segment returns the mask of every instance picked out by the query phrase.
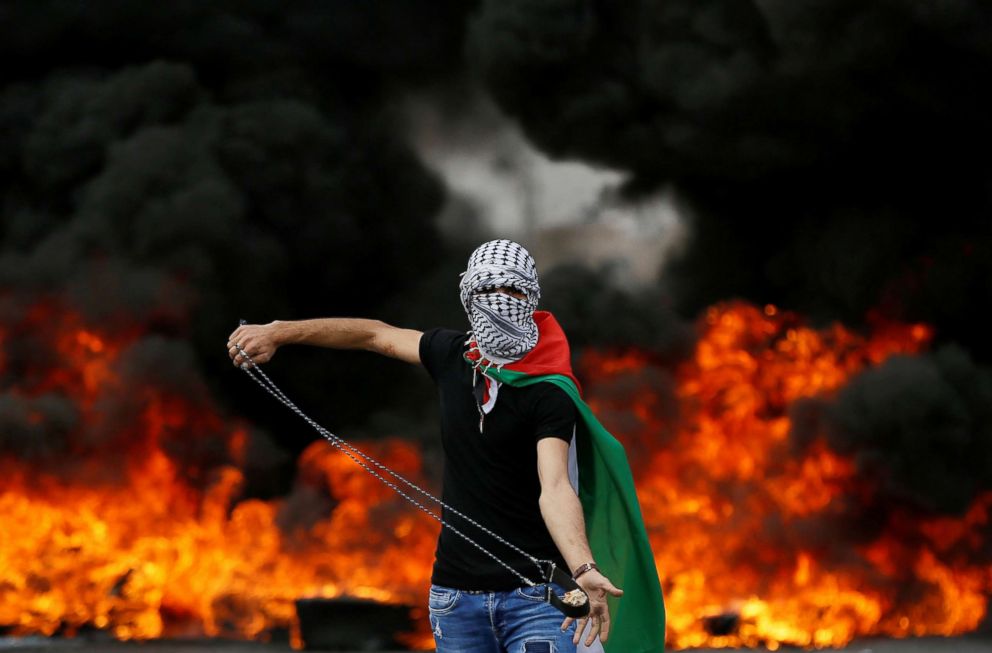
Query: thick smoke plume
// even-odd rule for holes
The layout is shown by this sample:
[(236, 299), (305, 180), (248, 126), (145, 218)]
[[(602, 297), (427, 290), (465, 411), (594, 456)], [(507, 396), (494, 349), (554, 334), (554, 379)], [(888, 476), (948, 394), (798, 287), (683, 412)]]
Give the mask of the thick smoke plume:
[(811, 401), (800, 404), (794, 411), (794, 442), (802, 447), (819, 435), (826, 438), (832, 450), (853, 457), (859, 473), (877, 484), (875, 495), (861, 507), (868, 511), (902, 503), (935, 512), (964, 513), (977, 491), (992, 487), (992, 373), (975, 365), (967, 353), (952, 345), (925, 356), (896, 356), (852, 379), (832, 402)]
[(884, 493), (935, 510), (961, 511), (977, 490), (992, 488), (987, 462), (992, 443), (984, 400), (992, 343), (975, 312), (992, 301), (992, 166), (986, 152), (991, 141), (992, 7), (977, 0), (941, 3), (824, 1), (698, 0), (619, 3), (503, 0), (484, 3), (471, 22), (469, 50), (494, 97), (538, 146), (558, 157), (578, 157), (632, 173), (627, 191), (634, 196), (671, 183), (690, 206), (689, 242), (681, 257), (662, 272), (661, 284), (673, 294), (679, 314), (692, 315), (716, 301), (734, 296), (796, 310), (822, 324), (836, 319), (852, 326), (885, 318), (927, 322), (935, 327), (938, 354), (916, 360), (898, 360), (860, 377), (816, 418), (799, 414), (796, 441), (805, 443), (812, 420), (831, 443), (886, 479)]
[[(623, 3), (502, 0), (483, 2), (275, 2), (73, 3), (24, 0), (0, 5), (0, 54), (5, 65), (0, 97), (0, 316), (15, 325), (40, 302), (78, 313), (83, 324), (140, 334), (121, 358), (120, 376), (130, 382), (163, 384), (191, 396), (212, 393), (297, 451), (312, 435), (286, 426), (279, 406), (244, 399), (245, 380), (236, 375), (218, 347), (240, 318), (259, 321), (345, 314), (381, 317), (416, 327), (463, 324), (454, 288), (472, 242), (439, 243), (434, 223), (446, 191), (399, 134), (394, 106), (410, 90), (483, 85), (536, 146), (553, 157), (579, 159), (630, 174), (626, 192), (637, 197), (671, 183), (690, 210), (689, 240), (681, 258), (663, 272), (659, 288), (625, 296), (588, 270), (566, 268), (545, 276), (548, 300), (578, 345), (642, 346), (666, 362), (685, 355), (693, 341), (686, 324), (706, 305), (736, 296), (854, 325), (878, 316), (933, 323), (939, 348), (929, 357), (891, 362), (796, 416), (795, 447), (817, 433), (885, 478), (884, 493), (938, 511), (958, 511), (975, 492), (988, 487), (989, 432), (985, 396), (992, 345), (975, 313), (992, 298), (991, 184), (988, 143), (992, 141), (992, 8), (980, 0), (856, 2), (852, 0), (643, 0)], [(292, 396), (338, 429), (427, 433), (428, 387), (396, 363), (342, 355), (327, 359), (286, 350), (271, 365)], [(114, 428), (143, 408), (140, 395), (108, 397), (102, 429), (82, 429), (76, 409), (56, 391), (24, 401), (4, 390), (0, 395), (0, 446), (15, 455), (42, 460), (81, 446), (112, 446)], [(54, 365), (38, 334), (25, 327), (5, 337), (2, 388), (9, 388), (33, 368)], [(181, 444), (177, 435), (167, 447), (178, 460), (212, 462), (229, 455), (215, 443)], [(259, 466), (276, 457), (272, 443), (255, 431), (247, 455)], [(368, 392), (381, 379), (402, 392)]]
[(665, 273), (684, 311), (692, 312), (729, 295), (782, 304), (822, 318), (859, 322), (870, 308), (883, 307), (893, 316), (937, 322), (943, 336), (966, 342), (985, 361), (992, 355), (987, 338), (966, 316), (967, 303), (991, 298), (988, 264), (990, 163), (984, 153), (992, 136), (992, 94), (986, 81), (992, 71), (992, 8), (977, 0), (930, 4), (899, 0), (890, 2), (707, 0), (619, 3), (517, 1), (486, 3), (473, 19), (470, 44), (481, 73), (499, 104), (520, 121), (532, 141), (558, 157), (580, 157), (632, 172), (629, 192), (637, 193), (672, 181), (695, 207), (691, 243), (680, 264)]
[[(12, 2), (0, 7), (0, 51), (7, 66), (0, 94), (0, 171), (4, 176), (0, 230), (0, 300), (5, 326), (2, 388), (31, 387), (31, 375), (43, 376), (60, 365), (47, 329), (24, 317), (43, 308), (55, 321), (78, 315), (79, 325), (107, 337), (129, 334), (114, 373), (123, 385), (97, 400), (98, 425), (80, 423), (71, 401), (57, 391), (23, 401), (5, 391), (0, 400), (3, 451), (48, 464), (88, 448), (107, 448), (128, 434), (126, 426), (152, 401), (139, 389), (150, 386), (200, 403), (213, 393), (276, 434), (284, 447), (299, 450), (312, 436), (302, 428), (287, 429), (277, 406), (244, 398), (256, 389), (232, 369), (220, 346), (239, 318), (260, 322), (323, 315), (380, 315), (419, 279), (409, 271), (431, 272), (433, 261), (422, 253), (437, 250), (433, 219), (444, 199), (444, 189), (399, 135), (388, 99), (412, 84), (433, 83), (459, 72), (463, 15), (462, 3), (304, 3), (288, 7), (268, 2), (240, 3), (238, 7), (194, 2), (157, 6), (118, 2), (92, 7), (54, 2)], [(377, 361), (338, 359), (336, 364), (288, 354), (273, 363), (293, 370), (286, 389), (341, 427), (364, 423), (381, 405), (379, 398), (363, 390), (386, 374), (404, 386), (413, 372)], [(229, 457), (222, 443), (196, 432), (166, 436), (166, 452), (193, 474)], [(274, 465), (286, 462), (263, 433), (253, 429), (242, 464), (272, 474)], [(412, 20), (429, 12), (434, 19), (411, 31)], [(259, 491), (281, 491), (259, 474)]]

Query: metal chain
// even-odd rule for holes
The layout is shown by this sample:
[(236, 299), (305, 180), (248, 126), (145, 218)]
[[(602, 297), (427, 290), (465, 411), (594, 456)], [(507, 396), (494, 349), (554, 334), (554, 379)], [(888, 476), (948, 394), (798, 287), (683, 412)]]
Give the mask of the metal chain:
[(538, 585), (447, 521), (390, 481), (372, 467), (388, 474), (435, 503), (474, 526), (508, 548), (531, 560), (543, 575), (544, 570), (539, 560), (419, 486), (362, 451), (342, 438), (330, 432), (302, 411), (252, 360), (239, 343), (235, 343), (235, 347), (248, 362), (242, 364), (241, 369), (267, 392), (304, 420), (332, 445), (369, 473), (420, 510), (447, 528), (532, 587)]

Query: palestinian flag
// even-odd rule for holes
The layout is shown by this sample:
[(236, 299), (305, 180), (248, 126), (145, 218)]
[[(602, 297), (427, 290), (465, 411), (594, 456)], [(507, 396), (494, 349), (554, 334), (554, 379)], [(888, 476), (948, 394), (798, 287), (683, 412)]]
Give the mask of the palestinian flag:
[(569, 346), (563, 331), (551, 313), (536, 310), (534, 317), (539, 329), (538, 345), (521, 360), (500, 368), (483, 366), (479, 369), (492, 379), (513, 386), (524, 386), (542, 382), (553, 383), (566, 392), (576, 405), (580, 418), (576, 432), (579, 496), (585, 516), (587, 537), (595, 559), (603, 574), (624, 591), (622, 598), (608, 597), (611, 620), (609, 638), (604, 646), (606, 653), (660, 653), (664, 650), (665, 612), (660, 583), (635, 490), (632, 474), (623, 447), (600, 423), (582, 398), (579, 383), (572, 373)]

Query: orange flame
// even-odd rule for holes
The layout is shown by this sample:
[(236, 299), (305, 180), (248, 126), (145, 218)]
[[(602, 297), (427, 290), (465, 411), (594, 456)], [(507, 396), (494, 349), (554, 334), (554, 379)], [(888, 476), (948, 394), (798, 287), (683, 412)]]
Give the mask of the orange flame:
[[(828, 557), (836, 531), (836, 505), (855, 499), (854, 465), (817, 442), (799, 457), (789, 449), (789, 407), (799, 399), (831, 394), (855, 373), (894, 354), (919, 352), (932, 336), (928, 326), (886, 324), (867, 339), (836, 325), (819, 331), (802, 326), (796, 316), (767, 305), (763, 311), (739, 302), (711, 308), (700, 322), (700, 336), (693, 358), (679, 366), (672, 381), (679, 401), (677, 418), (662, 419), (663, 384), (648, 381), (658, 372), (643, 353), (614, 356), (598, 353), (585, 356), (586, 385), (593, 406), (633, 455), (638, 491), (666, 595), (670, 644), (675, 648), (705, 646), (841, 646), (858, 636), (956, 635), (975, 629), (983, 617), (991, 588), (988, 565), (959, 559), (953, 566), (935, 552), (970, 538), (971, 552), (981, 552), (980, 529), (986, 525), (992, 493), (979, 497), (964, 519), (919, 520), (889, 528), (876, 540)], [(724, 634), (707, 625), (708, 619), (724, 614), (737, 623)], [(915, 577), (921, 593), (909, 600), (901, 595), (907, 577)], [(789, 532), (819, 528), (822, 541)], [(817, 541), (817, 550), (803, 550), (802, 544)]]
[[(589, 402), (628, 449), (665, 592), (671, 646), (840, 645), (859, 635), (958, 634), (975, 628), (983, 617), (992, 582), (991, 571), (964, 553), (982, 550), (992, 494), (981, 496), (963, 518), (916, 519), (896, 514), (881, 536), (838, 555), (810, 538), (791, 537), (792, 530), (818, 528), (828, 537), (837, 504), (857, 499), (854, 465), (818, 442), (799, 455), (789, 451), (789, 407), (799, 399), (832, 393), (854, 374), (895, 354), (920, 352), (932, 335), (925, 325), (877, 325), (873, 336), (865, 338), (836, 325), (819, 331), (803, 326), (796, 316), (770, 305), (760, 309), (739, 303), (714, 307), (705, 314), (693, 358), (672, 371), (654, 364), (645, 352), (587, 353), (582, 363)], [(348, 595), (420, 606), (424, 604), (437, 527), (326, 443), (316, 442), (300, 456), (297, 492), (324, 498), (325, 511), (294, 526), (286, 519), (293, 497), (270, 501), (242, 498), (246, 426), (226, 424), (208, 401), (156, 387), (124, 388), (116, 367), (123, 352), (142, 335), (139, 330), (105, 333), (50, 305), (38, 305), (21, 324), (0, 327), (0, 372), (6, 373), (6, 343), (25, 330), (40, 330), (58, 355), (58, 364), (30, 374), (11, 392), (28, 398), (56, 392), (73, 399), (83, 424), (100, 423), (107, 393), (135, 394), (142, 408), (120, 439), (81, 451), (70, 475), (0, 454), (0, 623), (16, 633), (71, 634), (86, 625), (109, 630), (121, 640), (197, 634), (261, 639), (294, 623), (294, 598)], [(168, 434), (219, 434), (227, 444), (227, 461), (194, 478), (165, 452)], [(361, 445), (385, 464), (423, 484), (420, 455), (412, 444), (393, 439)], [(708, 623), (720, 615), (732, 615), (737, 626), (722, 634)], [(908, 598), (899, 593), (909, 575), (923, 590)], [(429, 633), (411, 635), (411, 643), (430, 648)]]
[[(169, 432), (221, 435), (227, 443), (231, 462), (243, 461), (247, 433), (243, 425), (227, 426), (209, 406), (155, 387), (123, 388), (114, 367), (120, 355), (141, 333), (135, 332), (111, 336), (83, 327), (78, 315), (54, 314), (50, 306), (40, 306), (27, 316), (26, 325), (48, 331), (61, 364), (16, 390), (30, 396), (56, 391), (73, 398), (86, 423), (102, 420), (100, 401), (107, 391), (139, 393), (143, 406), (125, 450), (94, 450), (82, 473), (56, 474), (7, 456), (0, 459), (0, 623), (16, 634), (72, 634), (84, 625), (110, 629), (118, 639), (142, 639), (190, 634), (250, 638), (266, 637), (275, 628), (293, 626), (296, 597), (349, 595), (389, 602), (424, 603), (437, 528), (413, 513), (390, 491), (324, 442), (315, 442), (299, 459), (301, 481), (330, 496), (336, 504), (330, 514), (308, 528), (286, 532), (277, 525), (283, 501), (240, 500), (243, 474), (234, 464), (214, 468), (200, 490), (163, 450), (162, 441)], [(422, 485), (419, 453), (408, 443), (394, 439), (363, 445), (364, 450)]]

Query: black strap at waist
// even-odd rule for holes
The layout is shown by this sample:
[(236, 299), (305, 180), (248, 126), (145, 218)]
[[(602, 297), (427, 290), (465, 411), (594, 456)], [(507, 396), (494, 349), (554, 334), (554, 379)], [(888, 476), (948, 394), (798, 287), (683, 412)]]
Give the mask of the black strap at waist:
[[(552, 562), (548, 561), (544, 563), (545, 578), (548, 582), (545, 600), (567, 617), (580, 618), (588, 616), (590, 609), (588, 597), (572, 577)], [(566, 596), (576, 597), (582, 603), (565, 602), (556, 593), (550, 583), (555, 583), (566, 590)]]

